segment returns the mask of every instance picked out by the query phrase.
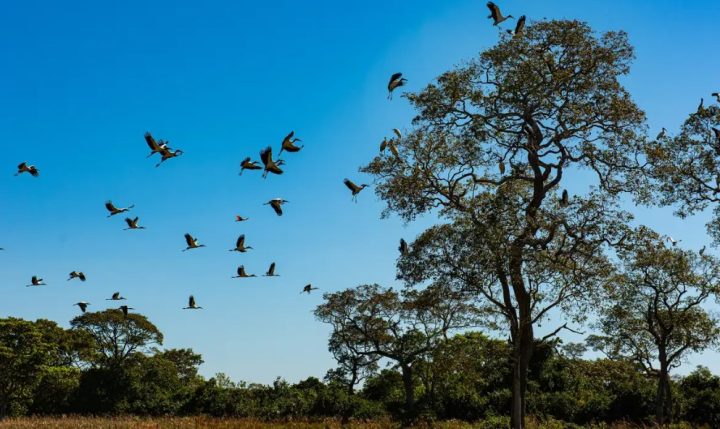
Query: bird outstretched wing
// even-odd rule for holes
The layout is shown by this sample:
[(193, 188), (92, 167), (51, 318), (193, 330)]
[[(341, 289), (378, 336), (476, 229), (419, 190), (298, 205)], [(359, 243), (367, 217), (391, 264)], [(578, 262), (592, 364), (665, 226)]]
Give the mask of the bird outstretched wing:
[(113, 212), (117, 211), (117, 209), (112, 202), (113, 201), (108, 200), (105, 204), (106, 209), (111, 212)]
[(242, 234), (238, 237), (236, 244), (237, 249), (238, 248), (243, 248), (244, 246), (245, 236), (246, 235)]
[(195, 299), (193, 295), (191, 295), (189, 296), (188, 307), (195, 307), (196, 304)]
[(146, 142), (152, 151), (158, 151), (160, 150), (160, 146), (149, 132), (146, 132), (144, 136), (146, 141)]
[(190, 247), (194, 245), (195, 244), (194, 241), (193, 237), (188, 233), (187, 233), (184, 235), (187, 245)]
[(402, 77), (402, 73), (398, 72), (399, 73), (394, 73), (391, 77), (389, 83), (393, 83), (392, 82), (397, 80), (401, 78)]

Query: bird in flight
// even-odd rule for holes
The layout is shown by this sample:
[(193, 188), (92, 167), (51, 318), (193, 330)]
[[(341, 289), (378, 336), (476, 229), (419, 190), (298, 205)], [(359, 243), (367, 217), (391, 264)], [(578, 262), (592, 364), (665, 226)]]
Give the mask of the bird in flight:
[(166, 146), (166, 147), (160, 149), (161, 159), (156, 165), (156, 167), (158, 167), (164, 162), (168, 160), (179, 156), (183, 154), (183, 151), (179, 149), (175, 150), (172, 149)]
[(304, 146), (297, 146), (293, 143), (303, 141), (298, 138), (294, 138), (294, 131), (291, 131), (283, 140), (281, 146), (278, 156), (280, 156), (284, 150), (291, 153), (300, 151)]
[(46, 283), (44, 283), (43, 279), (36, 276), (32, 276), (31, 280), (31, 284), (25, 286), (28, 286), (26, 287), (39, 286), (46, 285)]
[(407, 81), (408, 80), (402, 77), (402, 73), (398, 72), (393, 74), (390, 78), (388, 85), (388, 100), (392, 100), (393, 91), (399, 87), (404, 86)]
[(111, 300), (115, 301), (120, 300), (126, 300), (126, 298), (122, 297), (120, 294), (120, 292), (114, 292), (111, 297), (105, 300)]
[(236, 215), (235, 217), (235, 221), (237, 222), (241, 222), (249, 220), (249, 218), (240, 216), (241, 215)]
[(279, 276), (279, 275), (275, 273), (275, 270), (276, 266), (275, 262), (272, 262), (269, 267), (267, 272), (263, 275), (267, 277), (272, 277)]
[(400, 244), (398, 248), (399, 251), (401, 255), (406, 255), (408, 252), (408, 245), (406, 241), (402, 238), (400, 240)]
[(205, 246), (204, 244), (198, 244), (198, 243), (197, 239), (192, 236), (191, 234), (187, 233), (184, 235), (187, 245), (187, 247), (182, 251), (185, 251), (202, 247), (206, 247)]
[(17, 176), (23, 173), (28, 173), (34, 177), (38, 177), (39, 175), (39, 171), (34, 165), (30, 165), (29, 166), (27, 162), (23, 162), (19, 164), (17, 168), (18, 170), (15, 176)]
[(253, 248), (249, 246), (245, 246), (245, 236), (246, 235), (242, 234), (237, 239), (235, 248), (231, 249), (228, 250), (230, 251), (234, 251), (244, 253), (249, 249)]
[(188, 306), (183, 308), (184, 309), (202, 309), (202, 307), (196, 305), (196, 303), (195, 299), (193, 295), (190, 295), (188, 301)]
[(313, 288), (311, 284), (307, 284), (303, 289), (300, 294), (305, 293), (310, 294), (312, 290), (316, 290), (319, 288), (314, 287)]
[(243, 265), (242, 265), (237, 268), (237, 275), (232, 277), (233, 278), (245, 278), (256, 277), (256, 275), (252, 274), (247, 274)]
[(676, 240), (672, 237), (671, 236), (667, 236), (666, 239), (666, 241), (670, 242), (672, 245), (672, 246), (676, 246), (681, 240)]
[(282, 216), (283, 212), (282, 207), (282, 205), (289, 202), (289, 201), (279, 198), (275, 198), (263, 204), (264, 205), (270, 205), (278, 216)]
[(73, 271), (69, 273), (69, 277), (67, 280), (69, 281), (76, 278), (79, 279), (84, 282), (85, 280), (86, 282), (86, 277), (84, 273), (83, 272)]
[(499, 7), (491, 1), (486, 4), (491, 14), (487, 17), (493, 19), (493, 25), (496, 26), (508, 19), (513, 18), (512, 15), (503, 16), (501, 12)]
[(72, 305), (76, 305), (81, 309), (82, 313), (85, 313), (88, 305), (92, 305), (90, 303), (83, 301), (81, 301)]
[(139, 217), (131, 218), (127, 217), (129, 218), (125, 218), (125, 222), (127, 223), (128, 227), (129, 228), (124, 228), (124, 230), (146, 229), (145, 228), (144, 226), (138, 226)]
[(147, 158), (148, 158), (157, 153), (161, 153), (163, 149), (167, 147), (167, 142), (163, 140), (157, 142), (151, 134), (150, 132), (146, 132), (144, 137), (148, 146), (150, 147), (151, 151)]
[(130, 307), (126, 306), (128, 305), (123, 305), (118, 308), (123, 312), (124, 317), (127, 317), (128, 315), (129, 310), (134, 310), (134, 308)]
[(353, 201), (357, 202), (357, 196), (362, 190), (368, 186), (367, 184), (363, 184), (359, 186), (347, 178), (345, 178), (343, 182), (346, 186), (352, 193), (352, 197)]
[(244, 170), (258, 170), (263, 168), (255, 161), (251, 161), (251, 157), (247, 157), (240, 163), (241, 169), (239, 175), (243, 174)]
[(526, 15), (521, 15), (516, 24), (515, 30), (506, 30), (509, 35), (516, 36), (521, 35), (525, 27), (526, 19)]
[(113, 204), (111, 200), (108, 200), (105, 204), (106, 209), (111, 213), (106, 217), (110, 217), (121, 213), (126, 212), (133, 208), (134, 208), (134, 204), (124, 208), (118, 208)]
[(272, 173), (278, 175), (283, 174), (283, 170), (279, 168), (280, 164), (280, 160), (274, 161), (272, 157), (272, 148), (269, 146), (260, 151), (261, 160), (264, 166), (263, 178), (266, 178), (268, 173)]

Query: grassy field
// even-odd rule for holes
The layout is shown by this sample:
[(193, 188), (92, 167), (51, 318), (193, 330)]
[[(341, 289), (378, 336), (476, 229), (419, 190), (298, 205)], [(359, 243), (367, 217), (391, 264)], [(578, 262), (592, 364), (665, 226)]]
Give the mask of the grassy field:
[[(153, 418), (123, 417), (106, 418), (80, 417), (64, 417), (52, 418), (39, 417), (35, 418), (13, 418), (0, 420), (0, 429), (56, 428), (61, 429), (166, 429), (235, 429), (278, 429), (282, 428), (299, 429), (339, 429), (343, 426), (338, 420), (274, 422), (269, 422), (250, 419), (225, 419), (206, 417), (175, 417)], [(502, 429), (506, 426), (499, 421), (471, 423), (452, 421), (415, 426), (419, 429)], [(400, 427), (396, 422), (388, 421), (373, 421), (369, 422), (352, 422), (345, 428), (362, 429), (392, 429)], [(567, 425), (556, 421), (542, 423), (529, 419), (526, 429), (565, 429)], [(653, 426), (638, 426), (624, 423), (609, 425), (594, 425), (587, 428), (602, 429), (632, 429), (649, 428)], [(691, 425), (680, 424), (667, 427), (675, 429), (690, 429)]]

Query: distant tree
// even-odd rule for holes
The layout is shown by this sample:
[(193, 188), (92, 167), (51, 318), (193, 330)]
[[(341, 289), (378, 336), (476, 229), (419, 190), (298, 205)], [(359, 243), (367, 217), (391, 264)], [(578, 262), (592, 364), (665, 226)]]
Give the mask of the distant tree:
[(594, 348), (604, 352), (612, 359), (629, 359), (641, 366), (647, 373), (657, 378), (656, 413), (657, 423), (661, 425), (672, 420), (673, 415), (670, 371), (680, 365), (684, 357), (691, 352), (699, 352), (719, 342), (720, 330), (717, 319), (713, 318), (702, 306), (713, 294), (720, 292), (720, 261), (712, 257), (674, 247), (666, 248), (663, 238), (647, 228), (641, 228), (618, 252), (623, 271), (612, 281), (610, 298), (602, 309), (598, 326), (603, 334), (589, 337), (588, 341)]
[[(651, 178), (656, 186), (652, 189), (657, 192), (642, 192), (638, 194), (640, 200), (646, 203), (675, 206), (677, 215), (683, 218), (711, 207), (715, 215), (706, 227), (716, 243), (720, 243), (720, 106), (714, 104), (706, 106), (690, 114), (682, 126), (678, 135), (674, 136), (668, 135), (660, 139), (648, 142), (644, 147), (648, 164), (644, 174)], [(648, 187), (639, 187), (641, 191)]]
[(110, 309), (100, 312), (88, 312), (74, 318), (70, 323), (74, 330), (86, 332), (94, 338), (100, 361), (95, 363), (103, 365), (121, 365), (136, 353), (148, 352), (152, 346), (162, 345), (163, 336), (159, 329), (144, 316), (136, 313), (131, 313), (126, 316), (119, 310)]
[[(520, 37), (503, 36), (497, 45), (481, 53), (479, 58), (446, 73), (420, 93), (406, 95), (418, 112), (413, 130), (394, 142), (393, 149), (378, 156), (362, 170), (376, 176), (376, 193), (388, 204), (385, 213), (395, 212), (408, 221), (425, 212), (435, 211), (475, 240), (473, 251), (466, 254), (482, 255), (483, 276), (471, 280), (479, 284), (493, 282), (492, 293), (481, 293), (503, 322), (513, 344), (512, 428), (521, 429), (524, 424), (527, 372), (535, 341), (534, 332), (538, 319), (554, 308), (570, 308), (582, 293), (579, 287), (562, 288), (545, 268), (532, 272), (539, 263), (549, 268), (554, 264), (570, 275), (573, 259), (588, 260), (587, 249), (603, 250), (596, 240), (606, 233), (610, 241), (612, 224), (626, 222), (625, 216), (612, 210), (618, 206), (614, 194), (635, 187), (627, 173), (637, 168), (646, 119), (618, 80), (628, 73), (634, 53), (624, 32), (610, 32), (597, 36), (586, 24), (575, 21), (542, 21), (527, 26)], [(597, 178), (598, 191), (583, 198), (562, 198), (561, 189), (577, 169), (589, 169)], [(591, 213), (600, 216), (582, 221), (577, 217)]]
[(682, 398), (683, 405), (682, 416), (684, 420), (692, 423), (698, 426), (706, 425), (713, 428), (720, 427), (720, 377), (711, 373), (707, 367), (698, 367), (697, 369), (683, 378), (679, 383), (679, 392)]
[(449, 294), (446, 289), (436, 285), (423, 291), (406, 290), (401, 294), (389, 288), (384, 289), (377, 285), (362, 285), (343, 291), (324, 295), (325, 302), (316, 308), (315, 315), (319, 320), (332, 325), (331, 345), (340, 342), (353, 350), (353, 355), (388, 359), (394, 362), (401, 370), (405, 396), (405, 417), (410, 419), (415, 411), (415, 375), (413, 371), (415, 364), (434, 349), (451, 331), (471, 324), (471, 308), (456, 296)]
[(346, 386), (349, 395), (353, 395), (355, 386), (377, 371), (378, 367), (378, 361), (382, 358), (378, 355), (370, 355), (364, 354), (356, 348), (351, 338), (344, 335), (332, 335), (329, 341), (329, 349), (338, 363), (338, 367), (329, 371), (326, 376), (326, 380), (330, 381), (339, 382)]

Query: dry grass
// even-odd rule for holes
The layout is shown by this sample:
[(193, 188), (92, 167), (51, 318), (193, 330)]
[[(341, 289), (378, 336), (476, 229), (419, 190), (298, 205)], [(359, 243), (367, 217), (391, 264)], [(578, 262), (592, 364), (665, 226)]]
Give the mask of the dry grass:
[[(270, 422), (252, 419), (215, 418), (202, 416), (196, 417), (171, 417), (151, 418), (129, 417), (83, 417), (70, 416), (66, 417), (46, 417), (12, 418), (0, 420), (0, 429), (28, 429), (32, 428), (83, 429), (266, 429), (338, 429), (342, 428), (340, 421), (331, 419), (316, 421), (304, 421)], [(473, 424), (455, 421), (418, 425), (417, 429), (469, 429), (473, 428), (494, 429), (502, 429), (503, 425), (481, 422)], [(399, 427), (398, 423), (388, 420), (364, 422), (352, 422), (345, 428), (358, 429), (395, 429)], [(552, 421), (542, 423), (531, 418), (527, 423), (527, 429), (562, 429), (566, 426), (562, 422)], [(633, 429), (647, 428), (651, 426), (638, 426), (626, 423), (617, 423), (610, 425), (604, 424), (588, 426), (597, 429)], [(672, 429), (691, 429), (690, 425), (681, 424), (671, 426)]]

